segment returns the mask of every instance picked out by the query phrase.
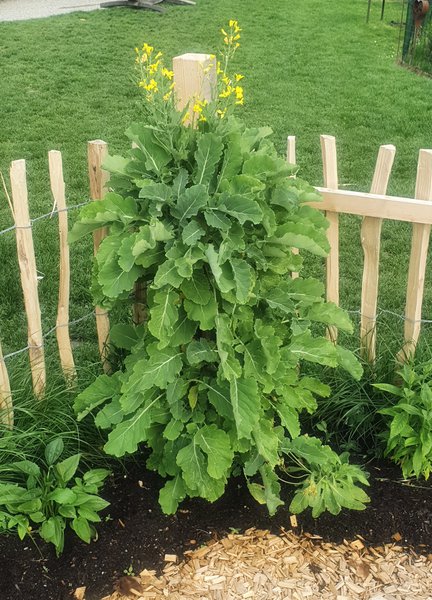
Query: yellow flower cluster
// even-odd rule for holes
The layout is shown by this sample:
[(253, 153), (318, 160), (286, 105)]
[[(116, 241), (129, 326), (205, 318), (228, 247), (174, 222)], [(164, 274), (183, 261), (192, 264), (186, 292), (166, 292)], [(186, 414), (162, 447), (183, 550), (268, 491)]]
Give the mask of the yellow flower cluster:
[(163, 64), (163, 53), (157, 52), (154, 56), (154, 47), (146, 43), (144, 43), (141, 49), (137, 47), (135, 49), (136, 57), (135, 62), (137, 63), (140, 74), (140, 78), (137, 85), (146, 92), (146, 100), (153, 103), (155, 94), (161, 93), (164, 102), (167, 102), (172, 96), (174, 84), (170, 83), (173, 78), (173, 71), (166, 68)]
[(224, 37), (223, 40), (225, 45), (227, 46), (234, 47), (236, 50), (240, 45), (239, 41), (241, 36), (240, 35), (241, 30), (238, 24), (238, 20), (229, 20), (229, 30), (228, 32), (223, 28), (220, 30)]
[(196, 115), (199, 115), (199, 119), (197, 119), (201, 122), (205, 122), (207, 121), (206, 117), (202, 114), (204, 108), (209, 103), (205, 100), (201, 100), (197, 99), (194, 103), (192, 110)]

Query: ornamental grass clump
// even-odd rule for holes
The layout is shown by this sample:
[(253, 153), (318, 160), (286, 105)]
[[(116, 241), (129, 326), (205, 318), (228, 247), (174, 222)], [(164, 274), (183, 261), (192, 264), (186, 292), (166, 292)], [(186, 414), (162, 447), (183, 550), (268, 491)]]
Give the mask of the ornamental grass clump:
[(132, 305), (135, 286), (146, 290), (146, 318), (142, 324), (117, 324), (111, 329), (111, 343), (128, 354), (118, 372), (102, 375), (75, 400), (79, 420), (93, 413), (97, 425), (107, 433), (106, 453), (119, 457), (136, 452), (142, 444), (151, 450), (146, 466), (167, 479), (160, 493), (160, 503), (165, 513), (174, 513), (185, 497), (201, 497), (213, 502), (222, 495), (229, 477), (243, 475), (252, 495), (273, 514), (281, 503), (281, 474), (298, 485), (290, 510), (297, 512), (311, 506), (315, 516), (327, 509), (336, 515), (344, 507), (363, 509), (369, 498), (357, 483), (368, 484), (364, 474), (317, 439), (301, 434), (300, 413), (315, 411), (316, 397), (329, 395), (331, 390), (317, 379), (302, 374), (303, 361), (344, 369), (357, 378), (362, 369), (352, 353), (315, 332), (314, 324), (332, 325), (350, 333), (352, 325), (344, 310), (323, 301), (324, 285), (314, 278), (290, 278), (291, 272), (302, 272), (302, 250), (325, 257), (329, 249), (326, 236), (327, 220), (307, 203), (320, 198), (309, 184), (294, 176), (295, 168), (278, 155), (270, 139), (269, 127), (249, 128), (232, 112), (245, 101), (240, 74), (230, 72), (230, 60), (238, 48), (241, 30), (234, 20), (222, 32), (224, 45), (215, 61), (218, 74), (216, 99), (210, 102), (194, 99), (181, 111), (177, 111), (171, 72), (163, 65), (163, 56), (147, 44), (135, 52), (140, 86), (143, 92), (143, 118), (125, 132), (135, 146), (126, 157), (110, 156), (104, 166), (111, 174), (110, 189), (104, 200), (85, 206), (70, 236), (76, 239), (102, 226), (109, 229), (95, 258), (92, 290), (95, 303), (106, 308)]

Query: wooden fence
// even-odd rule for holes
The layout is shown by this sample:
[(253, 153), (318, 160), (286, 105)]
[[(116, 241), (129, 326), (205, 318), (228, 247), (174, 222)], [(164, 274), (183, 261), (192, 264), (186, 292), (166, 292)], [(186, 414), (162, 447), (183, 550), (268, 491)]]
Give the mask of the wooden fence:
[[(432, 156), (432, 150), (420, 150), (418, 163), (415, 199), (387, 196), (386, 192), (395, 154), (395, 146), (388, 145), (380, 147), (370, 193), (339, 190), (335, 137), (322, 135), (321, 142), (324, 187), (317, 188), (323, 197), (323, 202), (310, 204), (325, 212), (330, 224), (328, 234), (331, 250), (326, 262), (326, 299), (339, 305), (339, 213), (363, 216), (361, 235), (364, 258), (361, 304), (360, 345), (362, 355), (371, 362), (375, 361), (376, 331), (381, 229), (383, 218), (412, 223), (412, 239), (406, 296), (404, 342), (398, 357), (401, 362), (412, 356), (420, 333), (426, 263), (432, 217)], [(17, 252), (28, 330), (28, 351), (34, 392), (37, 398), (43, 398), (46, 382), (43, 328), (38, 292), (36, 261), (33, 243), (32, 223), (29, 215), (25, 160), (11, 162), (10, 175), (12, 195), (11, 206), (13, 213)], [(74, 383), (76, 373), (69, 330), (70, 266), (67, 236), (68, 218), (61, 152), (49, 151), (49, 165), (51, 188), (58, 216), (60, 256), (58, 310), (55, 330), (62, 369), (68, 383)], [(207, 68), (210, 60), (208, 55), (187, 54), (174, 59), (175, 82), (181, 92), (180, 102), (198, 96), (210, 98), (214, 91), (213, 85), (203, 85), (203, 80), (214, 81), (214, 74)], [(103, 199), (107, 187), (108, 176), (101, 166), (108, 151), (107, 144), (99, 139), (88, 143), (88, 163), (91, 200)], [(0, 420), (8, 427), (13, 428), (13, 406), (8, 374), (0, 343)], [(109, 333), (109, 315), (97, 306), (95, 312), (98, 342), (104, 370), (108, 373), (111, 369), (107, 357)], [(287, 161), (296, 163), (294, 136), (289, 136), (287, 143)], [(106, 232), (102, 229), (94, 233), (94, 251), (96, 252)], [(337, 329), (329, 328), (328, 335), (334, 342), (337, 338)], [(138, 303), (134, 314), (139, 320), (140, 308)], [(139, 300), (140, 290), (136, 290)]]

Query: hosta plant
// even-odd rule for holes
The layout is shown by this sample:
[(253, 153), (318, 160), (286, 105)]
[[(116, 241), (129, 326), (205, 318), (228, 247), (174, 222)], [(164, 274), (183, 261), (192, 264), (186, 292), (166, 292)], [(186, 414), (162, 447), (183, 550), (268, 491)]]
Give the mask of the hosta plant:
[[(327, 219), (306, 203), (320, 199), (312, 187), (293, 175), (295, 168), (278, 155), (270, 139), (270, 128), (249, 128), (231, 114), (234, 106), (243, 102), (243, 93), (238, 89), (239, 74), (228, 75), (229, 58), (238, 43), (239, 27), (234, 20), (225, 34), (225, 52), (218, 63), (220, 86), (217, 100), (209, 104), (194, 100), (183, 112), (176, 112), (163, 59), (148, 44), (137, 54), (145, 97), (145, 121), (133, 124), (126, 133), (135, 146), (126, 157), (110, 157), (104, 165), (111, 173), (111, 191), (103, 200), (84, 207), (70, 237), (74, 240), (102, 226), (109, 229), (94, 262), (93, 292), (95, 302), (107, 308), (130, 305), (136, 285), (146, 290), (147, 315), (143, 324), (116, 324), (111, 331), (111, 344), (128, 352), (121, 369), (111, 375), (102, 375), (76, 399), (75, 407), (79, 420), (93, 412), (97, 425), (107, 431), (106, 453), (119, 457), (136, 452), (142, 443), (152, 451), (146, 465), (167, 479), (159, 497), (164, 512), (173, 513), (184, 498), (198, 496), (213, 502), (222, 495), (230, 476), (243, 474), (254, 497), (266, 504), (272, 514), (281, 503), (278, 468), (295, 455), (294, 449), (312, 441), (301, 435), (299, 414), (316, 410), (316, 397), (329, 395), (330, 389), (315, 379), (302, 374), (304, 361), (345, 369), (358, 378), (362, 371), (353, 354), (315, 331), (330, 324), (351, 332), (351, 322), (340, 308), (323, 300), (323, 284), (314, 278), (290, 278), (292, 272), (301, 272), (302, 256), (292, 253), (293, 247), (325, 258), (329, 249), (326, 235)], [(362, 509), (368, 497), (355, 486), (366, 481), (358, 468), (336, 460), (324, 450), (322, 460), (330, 459), (334, 497), (314, 511), (316, 515), (326, 508), (338, 513), (343, 505)], [(324, 464), (317, 465), (305, 450), (303, 460), (311, 473), (326, 473)], [(293, 511), (307, 506), (294, 499)], [(196, 127), (185, 126), (185, 117), (194, 120)]]
[(103, 469), (94, 469), (86, 471), (82, 477), (74, 477), (79, 466), (81, 455), (77, 454), (59, 461), (64, 449), (62, 438), (55, 438), (46, 446), (44, 460), (39, 464), (29, 460), (17, 461), (1, 466), (2, 480), (0, 484), (0, 531), (16, 530), (21, 540), (27, 535), (32, 536), (36, 533), (47, 542), (52, 543), (55, 547), (58, 556), (63, 551), (65, 531), (67, 525), (84, 541), (89, 543), (96, 533), (93, 523), (101, 521), (98, 512), (110, 505), (97, 494), (110, 471)]
[(432, 361), (417, 366), (405, 365), (397, 372), (402, 381), (402, 385), (398, 386), (384, 383), (374, 385), (377, 389), (389, 393), (393, 398), (393, 405), (378, 411), (382, 414), (391, 417), (388, 422), (388, 429), (385, 435), (387, 443), (386, 448), (386, 455), (400, 465), (404, 478), (422, 476), (428, 480), (432, 467)]

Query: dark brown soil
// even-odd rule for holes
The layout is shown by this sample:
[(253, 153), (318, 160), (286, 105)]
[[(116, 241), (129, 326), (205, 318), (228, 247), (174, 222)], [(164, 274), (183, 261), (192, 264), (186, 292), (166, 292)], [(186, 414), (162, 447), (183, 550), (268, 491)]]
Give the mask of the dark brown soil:
[[(273, 519), (252, 499), (240, 480), (231, 482), (224, 497), (214, 504), (196, 500), (184, 502), (177, 515), (168, 517), (162, 514), (157, 501), (161, 480), (156, 476), (134, 466), (127, 476), (118, 476), (105, 488), (103, 496), (113, 504), (105, 511), (104, 521), (98, 527), (99, 540), (87, 546), (70, 534), (62, 558), (56, 559), (52, 548), (39, 541), (37, 549), (28, 538), (23, 543), (14, 537), (0, 537), (0, 600), (61, 600), (70, 599), (76, 587), (87, 586), (86, 600), (97, 600), (112, 591), (115, 581), (126, 572), (139, 573), (143, 568), (158, 569), (162, 567), (165, 553), (182, 555), (183, 551), (198, 546), (213, 537), (219, 537), (233, 529), (243, 530), (253, 526), (277, 532), (281, 527), (290, 528), (289, 512), (281, 508)], [(315, 520), (308, 513), (298, 516), (299, 529), (322, 536), (326, 540), (337, 542), (359, 535), (369, 544), (391, 543), (393, 534), (401, 534), (400, 544), (414, 546), (419, 552), (432, 552), (432, 485), (423, 482), (411, 487), (400, 482), (400, 471), (392, 465), (368, 465), (371, 473), (371, 504), (364, 512), (346, 511), (337, 517), (326, 514)]]

